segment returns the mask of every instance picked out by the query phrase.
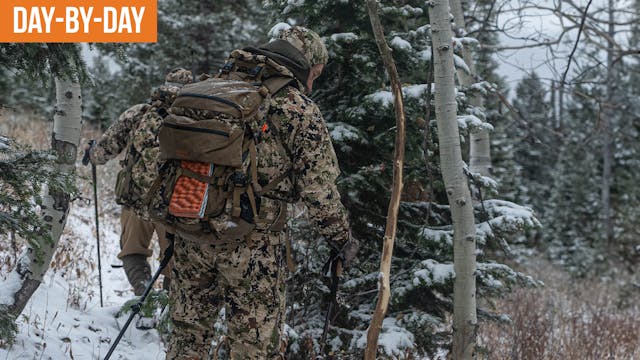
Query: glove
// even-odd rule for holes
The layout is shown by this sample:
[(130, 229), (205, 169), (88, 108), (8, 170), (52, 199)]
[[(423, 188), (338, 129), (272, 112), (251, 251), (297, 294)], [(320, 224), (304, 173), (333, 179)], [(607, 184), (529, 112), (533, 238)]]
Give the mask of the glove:
[(91, 150), (95, 144), (95, 140), (93, 139), (91, 139), (85, 147), (84, 150), (85, 150), (84, 155), (82, 160), (82, 164), (86, 166), (87, 165), (90, 163), (90, 154)]
[(343, 267), (346, 268), (350, 267), (357, 254), (359, 250), (359, 244), (358, 240), (354, 238), (350, 233), (349, 240), (342, 248), (339, 254), (339, 258), (341, 259)]
[(324, 264), (322, 272), (327, 275), (336, 268), (340, 273), (350, 267), (357, 254), (359, 247), (359, 242), (351, 235), (351, 231), (349, 231), (348, 240), (341, 248), (335, 244), (331, 243), (331, 252), (328, 261)]

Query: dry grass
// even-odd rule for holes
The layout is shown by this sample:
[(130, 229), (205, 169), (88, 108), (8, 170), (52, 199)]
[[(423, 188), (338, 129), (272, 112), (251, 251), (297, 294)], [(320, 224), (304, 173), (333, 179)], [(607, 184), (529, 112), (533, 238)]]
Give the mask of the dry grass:
[(51, 143), (52, 123), (40, 115), (31, 114), (17, 113), (10, 109), (0, 109), (0, 136), (5, 136), (14, 138), (19, 142), (30, 146), (36, 150), (42, 150), (49, 149)]
[[(51, 146), (51, 137), (53, 126), (53, 122), (40, 115), (25, 113), (17, 113), (11, 109), (5, 108), (0, 108), (0, 136), (13, 137), (18, 143), (29, 146), (35, 150), (48, 150)], [(77, 183), (80, 198), (75, 200), (73, 206), (86, 207), (87, 214), (93, 214), (93, 192), (90, 167), (81, 165), (80, 161), (82, 157), (82, 144), (87, 144), (87, 139), (100, 137), (100, 130), (83, 125), (82, 133), (77, 157), (76, 172), (79, 176)], [(118, 211), (119, 207), (112, 201), (113, 197), (112, 191), (115, 180), (115, 174), (119, 166), (117, 161), (112, 161), (106, 165), (98, 167), (98, 189), (100, 193), (99, 197), (106, 200), (100, 202), (100, 210), (110, 215)], [(6, 274), (14, 268), (18, 257), (26, 245), (24, 239), (10, 237), (6, 239), (0, 238), (0, 273)], [(55, 271), (63, 269), (69, 269), (68, 263), (77, 264), (79, 259), (87, 259), (86, 253), (88, 249), (84, 246), (79, 247), (62, 242), (52, 261), (51, 268)], [(63, 237), (69, 236), (69, 231), (65, 230)]]
[(502, 301), (499, 308), (501, 312), (508, 314), (512, 321), (508, 324), (484, 323), (480, 330), (479, 341), (486, 350), (486, 359), (534, 359), (538, 360), (575, 359), (587, 360), (614, 359), (640, 359), (640, 308), (636, 305), (623, 308), (618, 306), (627, 294), (620, 292), (620, 286), (610, 280), (584, 280), (571, 278), (549, 264), (536, 269), (546, 283), (546, 287), (542, 289), (520, 289)]

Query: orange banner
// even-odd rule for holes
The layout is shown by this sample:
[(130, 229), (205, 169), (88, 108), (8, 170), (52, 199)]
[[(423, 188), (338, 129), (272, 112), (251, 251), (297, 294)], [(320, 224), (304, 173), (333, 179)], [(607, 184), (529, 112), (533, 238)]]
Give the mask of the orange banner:
[(157, 42), (157, 0), (0, 0), (0, 13), (3, 18), (0, 22), (0, 42)]

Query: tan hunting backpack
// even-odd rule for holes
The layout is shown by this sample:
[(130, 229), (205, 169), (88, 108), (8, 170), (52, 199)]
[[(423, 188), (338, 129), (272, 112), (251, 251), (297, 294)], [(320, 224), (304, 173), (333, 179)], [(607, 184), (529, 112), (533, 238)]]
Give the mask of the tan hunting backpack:
[[(150, 217), (169, 225), (180, 232), (195, 235), (213, 233), (218, 238), (232, 241), (241, 239), (260, 221), (259, 212), (262, 194), (268, 191), (285, 178), (287, 174), (264, 186), (259, 185), (257, 179), (256, 139), (266, 122), (265, 117), (269, 107), (270, 97), (295, 79), (290, 71), (267, 57), (236, 49), (218, 76), (184, 86), (179, 92), (163, 121), (159, 134), (160, 158), (165, 161), (158, 178), (149, 191), (148, 196)], [(225, 226), (215, 226), (220, 219), (224, 219)]]

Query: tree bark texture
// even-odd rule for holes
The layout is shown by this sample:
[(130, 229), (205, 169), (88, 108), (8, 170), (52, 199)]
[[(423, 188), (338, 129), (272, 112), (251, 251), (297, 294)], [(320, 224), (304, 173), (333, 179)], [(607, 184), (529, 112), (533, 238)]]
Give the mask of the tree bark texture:
[[(471, 172), (482, 174), (484, 176), (489, 176), (492, 165), (490, 150), (490, 135), (489, 131), (485, 129), (470, 132), (469, 166)], [(464, 46), (462, 50), (462, 57), (470, 71), (470, 74), (460, 68), (457, 72), (458, 78), (461, 86), (468, 87), (474, 84), (477, 78), (477, 73), (472, 51), (469, 46)], [(460, 37), (466, 35), (466, 28), (461, 0), (450, 0), (451, 13), (453, 14), (455, 26), (456, 35)], [(470, 95), (470, 104), (475, 107), (483, 107), (483, 98), (477, 94)]]
[(367, 334), (367, 342), (364, 359), (369, 360), (376, 360), (378, 338), (389, 303), (390, 291), (390, 274), (392, 255), (397, 226), (397, 220), (403, 184), (403, 167), (405, 147), (405, 118), (401, 83), (397, 71), (390, 49), (386, 42), (378, 13), (378, 6), (376, 0), (367, 0), (367, 7), (376, 43), (380, 52), (387, 72), (390, 78), (396, 116), (396, 133), (393, 169), (393, 183), (391, 197), (388, 209), (380, 269), (378, 299)]
[(434, 50), (435, 82), (435, 105), (440, 151), (440, 160), (444, 182), (451, 210), (454, 230), (454, 269), (455, 273), (454, 292), (453, 346), (452, 353), (453, 359), (473, 359), (476, 355), (476, 335), (477, 329), (475, 272), (476, 268), (476, 255), (475, 228), (472, 201), (468, 185), (468, 179), (464, 173), (457, 121), (457, 107), (455, 93), (454, 67), (451, 24), (449, 20), (449, 5), (447, 0), (433, 0), (429, 10)]
[[(14, 304), (10, 306), (10, 312), (16, 316), (20, 314), (33, 294), (41, 283), (44, 275), (48, 269), (66, 222), (70, 204), (70, 194), (51, 191), (45, 186), (43, 199), (42, 214), (50, 240), (37, 251), (31, 248), (27, 249), (16, 269), (23, 281), (20, 289), (14, 295)], [(74, 174), (81, 127), (82, 101), (80, 84), (76, 81), (64, 80), (56, 77), (56, 105), (54, 117), (54, 127), (52, 137), (52, 148), (58, 156), (56, 167), (56, 172)]]
[[(602, 151), (603, 160), (601, 198), (603, 210), (603, 222), (607, 244), (610, 250), (613, 250), (614, 232), (614, 222), (613, 211), (611, 203), (611, 189), (613, 181), (613, 168), (615, 145), (615, 141), (613, 133), (615, 118), (614, 104), (615, 100), (615, 87), (616, 79), (614, 67), (615, 50), (613, 42), (609, 41), (607, 47), (607, 60), (606, 103), (603, 107), (602, 125), (603, 127), (603, 153)], [(608, 30), (608, 36), (614, 40), (615, 32), (614, 0), (608, 0), (608, 13), (609, 17)]]

